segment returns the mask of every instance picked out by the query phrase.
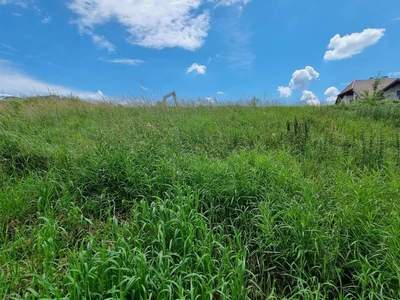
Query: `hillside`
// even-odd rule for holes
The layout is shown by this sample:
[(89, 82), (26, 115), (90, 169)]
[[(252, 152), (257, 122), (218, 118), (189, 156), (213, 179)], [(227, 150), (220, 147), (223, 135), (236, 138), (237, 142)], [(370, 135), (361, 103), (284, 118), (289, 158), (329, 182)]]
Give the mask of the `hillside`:
[(145, 299), (400, 299), (400, 105), (331, 107), (193, 107), (189, 108), (129, 107), (85, 103), (75, 100), (32, 99), (25, 101), (0, 102), (0, 298)]

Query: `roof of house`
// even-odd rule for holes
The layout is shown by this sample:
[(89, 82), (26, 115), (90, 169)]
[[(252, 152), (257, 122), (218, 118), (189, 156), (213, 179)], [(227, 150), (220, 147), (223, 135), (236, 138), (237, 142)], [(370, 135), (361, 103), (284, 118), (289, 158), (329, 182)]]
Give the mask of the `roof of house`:
[(400, 84), (400, 78), (395, 79), (392, 83), (391, 83), (385, 87), (384, 86), (383, 91), (386, 91), (391, 88), (397, 84)]
[[(356, 80), (354, 81), (345, 88), (338, 96), (342, 96), (346, 94), (351, 91), (359, 95), (360, 95), (364, 93), (372, 93), (374, 90), (374, 84), (376, 80), (377, 79), (371, 79), (367, 80)], [(400, 82), (400, 78), (382, 78), (384, 79), (379, 79), (379, 87), (378, 85), (379, 90), (384, 91), (393, 86), (396, 82)]]

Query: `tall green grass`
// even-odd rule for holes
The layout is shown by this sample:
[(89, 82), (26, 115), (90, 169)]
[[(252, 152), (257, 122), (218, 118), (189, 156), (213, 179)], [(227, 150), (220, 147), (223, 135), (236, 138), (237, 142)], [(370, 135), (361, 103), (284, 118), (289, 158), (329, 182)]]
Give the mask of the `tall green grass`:
[(176, 108), (148, 107), (122, 107), (103, 104), (94, 105), (72, 100), (33, 99), (0, 103), (0, 298), (11, 299), (63, 298), (70, 299), (400, 299), (400, 149), (397, 117), (400, 107), (393, 105), (368, 107), (362, 106), (312, 108), (308, 107), (240, 107), (236, 106)]

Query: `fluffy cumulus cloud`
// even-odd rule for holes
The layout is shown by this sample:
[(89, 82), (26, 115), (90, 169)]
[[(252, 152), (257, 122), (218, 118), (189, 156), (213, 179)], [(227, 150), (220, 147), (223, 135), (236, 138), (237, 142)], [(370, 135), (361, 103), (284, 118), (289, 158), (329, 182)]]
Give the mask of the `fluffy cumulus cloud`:
[(310, 66), (306, 66), (304, 69), (296, 70), (293, 74), (289, 84), (289, 87), (293, 89), (305, 88), (311, 81), (318, 79), (320, 75), (314, 68)]
[(325, 91), (324, 95), (326, 96), (326, 102), (329, 104), (334, 104), (336, 101), (338, 94), (339, 96), (340, 91), (335, 87), (330, 87)]
[(293, 91), (292, 90), (290, 87), (286, 86), (279, 86), (278, 89), (278, 91), (280, 95), (280, 97), (287, 98), (291, 96)]
[(385, 33), (385, 29), (368, 28), (360, 32), (354, 33), (347, 35), (342, 36), (337, 34), (331, 39), (329, 45), (324, 57), (325, 60), (340, 60), (344, 59), (349, 58), (360, 53), (367, 48), (375, 44), (383, 37)]
[(123, 0), (119, 1), (111, 0), (72, 0), (68, 7), (79, 17), (75, 20), (82, 32), (92, 32), (97, 25), (105, 24), (110, 21), (116, 21), (122, 25), (126, 29), (129, 34), (129, 41), (134, 44), (146, 47), (153, 48), (179, 47), (190, 50), (194, 50), (200, 47), (208, 33), (209, 25), (209, 14), (205, 11), (198, 11), (202, 3), (202, 0), (181, 0), (177, 1), (163, 0)]
[(302, 101), (308, 105), (313, 106), (319, 106), (320, 104), (320, 102), (318, 98), (313, 92), (308, 90), (304, 90), (302, 93), (301, 101)]
[[(133, 44), (156, 49), (179, 47), (189, 50), (196, 50), (202, 46), (210, 28), (210, 13), (203, 7), (208, 3), (214, 3), (218, 6), (243, 5), (247, 4), (250, 0), (145, 0), (70, 0), (69, 7), (76, 15), (75, 23), (79, 26), (80, 32), (96, 36), (94, 32), (96, 27), (111, 21), (115, 21), (124, 27), (128, 33), (128, 41)], [(113, 48), (106, 45), (104, 48)], [(11, 1), (9, 0), (0, 0), (1, 1)]]
[(314, 68), (310, 66), (307, 66), (303, 69), (295, 70), (292, 75), (292, 77), (290, 81), (288, 86), (280, 86), (278, 87), (278, 91), (281, 97), (286, 97), (286, 98), (291, 96), (294, 90), (299, 89), (303, 89), (307, 88), (310, 83), (314, 80), (318, 79), (320, 75)]
[(6, 95), (21, 96), (51, 95), (66, 96), (72, 96), (90, 100), (103, 100), (104, 96), (101, 91), (93, 92), (82, 91), (48, 83), (42, 81), (34, 78), (15, 69), (11, 63), (0, 59), (0, 94)]
[(186, 71), (187, 74), (194, 73), (196, 73), (202, 75), (206, 74), (207, 70), (207, 67), (204, 65), (199, 64), (197, 63), (193, 63), (191, 66), (190, 65)]

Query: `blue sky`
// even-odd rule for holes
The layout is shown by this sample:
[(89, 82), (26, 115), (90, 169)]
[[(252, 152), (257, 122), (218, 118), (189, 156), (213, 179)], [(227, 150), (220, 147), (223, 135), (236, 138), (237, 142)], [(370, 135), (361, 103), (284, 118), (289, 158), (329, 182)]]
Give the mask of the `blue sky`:
[(199, 97), (209, 97), (221, 100), (249, 98), (253, 96), (283, 103), (319, 104), (334, 99), (336, 93), (353, 79), (361, 79), (379, 75), (400, 76), (400, 0), (341, 0), (331, 1), (309, 0), (67, 0), (0, 0), (0, 94), (28, 95), (55, 92), (62, 94), (73, 94), (86, 98), (138, 96), (157, 98), (175, 89), (180, 98), (193, 99)]

